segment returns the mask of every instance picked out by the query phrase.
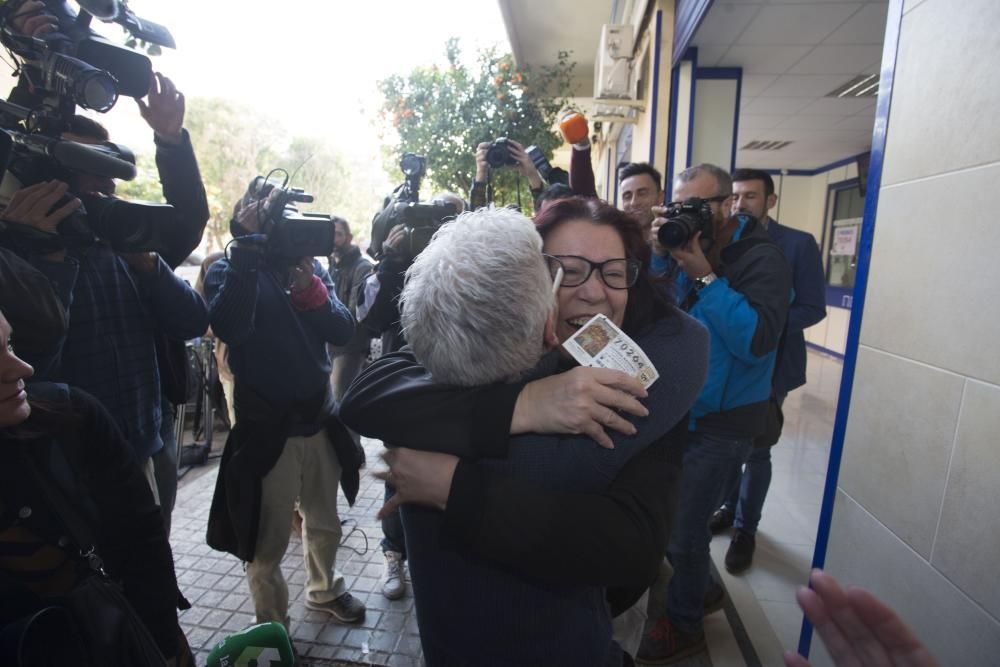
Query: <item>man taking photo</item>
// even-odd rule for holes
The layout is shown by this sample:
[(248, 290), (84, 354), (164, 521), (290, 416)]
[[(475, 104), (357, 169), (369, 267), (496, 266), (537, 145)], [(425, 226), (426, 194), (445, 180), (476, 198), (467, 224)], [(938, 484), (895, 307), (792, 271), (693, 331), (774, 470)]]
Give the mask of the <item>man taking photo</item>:
[[(665, 664), (707, 650), (702, 624), (710, 564), (708, 519), (731, 487), (733, 475), (750, 453), (752, 439), (764, 432), (777, 347), (786, 320), (792, 275), (780, 250), (769, 240), (765, 229), (751, 216), (731, 216), (732, 182), (728, 173), (715, 165), (705, 164), (686, 169), (675, 179), (673, 195), (675, 202), (685, 201), (697, 208), (700, 227), (668, 252), (674, 266), (683, 309), (701, 322), (710, 332), (710, 360), (708, 378), (691, 411), (688, 442), (685, 450), (677, 521), (667, 553), (675, 572), (669, 583), (665, 613), (643, 639), (636, 660), (642, 664)], [(670, 220), (658, 217), (651, 226), (654, 234)]]
[[(825, 281), (819, 247), (811, 234), (780, 224), (768, 215), (777, 202), (773, 179), (766, 172), (752, 169), (738, 169), (733, 174), (733, 191), (732, 212), (752, 215), (766, 229), (768, 237), (781, 249), (791, 268), (794, 292), (774, 373), (773, 392), (779, 411), (789, 392), (806, 384), (806, 350), (803, 330), (825, 319)], [(755, 536), (771, 478), (771, 447), (776, 442), (756, 442), (742, 474), (738, 476), (724, 504), (711, 516), (710, 527), (714, 534), (736, 525), (725, 559), (726, 570), (735, 574), (750, 568), (755, 548)]]

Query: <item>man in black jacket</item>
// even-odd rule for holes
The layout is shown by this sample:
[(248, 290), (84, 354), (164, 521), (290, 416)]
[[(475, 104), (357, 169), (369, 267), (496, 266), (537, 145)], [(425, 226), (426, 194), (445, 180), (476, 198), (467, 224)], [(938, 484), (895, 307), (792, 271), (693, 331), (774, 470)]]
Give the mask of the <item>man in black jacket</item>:
[(239, 208), (233, 233), (238, 234), (227, 259), (220, 259), (209, 268), (204, 284), (214, 334), (229, 346), (228, 360), (235, 380), (236, 423), (226, 443), (209, 519), (208, 545), (248, 561), (247, 576), (258, 622), (288, 622), (288, 587), (280, 567), (289, 543), (289, 519), (297, 497), (304, 520), (302, 531), (304, 559), (307, 573), (305, 606), (350, 623), (362, 621), (366, 606), (348, 592), (343, 578), (334, 571), (342, 528), (337, 512), (337, 484), (342, 484), (349, 503), (353, 503), (358, 487), (359, 458), (350, 457), (354, 444), (335, 418), (336, 407), (330, 388), (331, 365), (326, 345), (344, 345), (354, 336), (354, 319), (334, 294), (329, 275), (313, 257), (281, 259), (268, 255), (251, 237), (261, 233), (256, 201)]
[[(360, 248), (354, 243), (349, 223), (343, 218), (334, 218), (335, 230), (334, 253), (330, 257), (331, 276), (337, 297), (348, 309), (352, 315), (356, 314), (359, 295), (365, 280), (375, 267), (361, 252)], [(364, 327), (357, 327), (351, 341), (343, 346), (333, 348), (332, 378), (334, 398), (339, 402), (347, 388), (360, 371), (369, 351), (371, 336)]]

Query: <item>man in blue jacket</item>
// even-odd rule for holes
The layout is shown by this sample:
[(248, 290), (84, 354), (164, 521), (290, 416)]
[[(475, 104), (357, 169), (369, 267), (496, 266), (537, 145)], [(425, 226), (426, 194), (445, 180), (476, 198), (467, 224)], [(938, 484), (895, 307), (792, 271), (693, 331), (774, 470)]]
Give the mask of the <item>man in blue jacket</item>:
[[(804, 330), (826, 318), (825, 283), (820, 251), (812, 234), (781, 225), (767, 215), (777, 202), (773, 179), (764, 171), (740, 168), (733, 173), (733, 213), (748, 213), (762, 222), (769, 237), (782, 251), (792, 270), (793, 299), (789, 308), (784, 338), (774, 372), (773, 389), (775, 399), (780, 407), (789, 392), (806, 383), (806, 354)], [(710, 524), (713, 534), (735, 524), (735, 530), (725, 560), (726, 570), (735, 574), (746, 570), (752, 564), (756, 532), (771, 479), (771, 455), (769, 446), (754, 447), (741, 476), (733, 486), (724, 505), (713, 514)]]
[[(764, 431), (777, 348), (785, 323), (791, 291), (791, 272), (779, 248), (769, 238), (763, 226), (750, 216), (731, 216), (732, 182), (726, 170), (704, 163), (679, 173), (674, 184), (673, 201), (698, 198), (712, 210), (711, 230), (695, 231), (683, 245), (668, 249), (676, 269), (674, 273), (683, 308), (707, 327), (710, 337), (709, 376), (691, 411), (688, 442), (684, 457), (678, 515), (667, 553), (675, 572), (668, 587), (666, 612), (643, 639), (636, 660), (643, 664), (665, 664), (707, 650), (703, 629), (704, 599), (709, 577), (711, 536), (707, 521), (730, 489), (737, 470), (750, 454), (753, 439)], [(666, 220), (658, 217), (652, 225), (654, 237)]]

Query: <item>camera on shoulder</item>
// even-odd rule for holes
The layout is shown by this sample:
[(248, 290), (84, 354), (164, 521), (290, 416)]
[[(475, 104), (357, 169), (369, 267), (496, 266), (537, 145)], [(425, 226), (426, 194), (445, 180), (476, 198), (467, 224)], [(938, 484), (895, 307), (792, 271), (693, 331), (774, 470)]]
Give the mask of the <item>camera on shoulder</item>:
[(392, 230), (399, 226), (403, 226), (405, 239), (399, 251), (410, 260), (416, 257), (427, 245), (433, 235), (441, 225), (453, 219), (458, 212), (453, 204), (441, 202), (419, 203), (420, 183), (426, 172), (426, 158), (413, 153), (405, 153), (401, 158), (400, 167), (406, 177), (404, 183), (397, 187), (386, 200), (384, 207), (373, 217), (371, 241), (367, 252), (373, 257), (381, 260), (385, 253), (385, 242)]

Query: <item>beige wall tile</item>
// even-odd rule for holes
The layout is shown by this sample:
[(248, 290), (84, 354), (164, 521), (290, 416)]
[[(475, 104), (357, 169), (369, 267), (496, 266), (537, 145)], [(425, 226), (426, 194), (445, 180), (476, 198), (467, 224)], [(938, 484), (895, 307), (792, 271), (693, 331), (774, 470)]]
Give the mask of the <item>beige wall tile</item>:
[[(887, 185), (1000, 160), (1000, 124), (996, 123), (995, 110), (1000, 107), (1000, 67), (996, 67), (996, 55), (1000, 50), (1000, 32), (996, 29), (1000, 16), (1000, 4), (994, 0), (965, 0), (958, 4), (951, 0), (928, 0), (903, 16), (898, 50), (882, 184)], [(970, 44), (975, 46), (975, 53), (969, 53)]]
[(952, 449), (964, 378), (863, 347), (859, 354), (839, 485), (925, 558), (929, 557), (943, 498), (948, 465)]
[[(990, 212), (995, 208), (995, 194), (1000, 177), (1000, 164), (886, 189), (881, 191), (861, 339), (862, 343), (995, 384), (1000, 384), (1000, 354), (995, 353), (996, 336), (1000, 328), (1000, 308), (996, 307), (995, 287), (1000, 281), (1000, 264), (997, 260), (997, 221)], [(995, 147), (1000, 157), (1000, 143)]]
[(1000, 579), (997, 575), (996, 564), (1000, 549), (1000, 514), (997, 510), (1000, 485), (1000, 387), (971, 381), (966, 387), (957, 436), (939, 529), (932, 556), (932, 564), (994, 616), (1000, 617)]
[[(875, 593), (897, 611), (938, 659), (940, 665), (995, 665), (1000, 651), (1000, 624), (965, 595), (856, 502), (841, 491), (837, 496), (826, 569), (844, 584), (860, 585)], [(816, 667), (832, 664), (817, 650), (812, 664)]]

